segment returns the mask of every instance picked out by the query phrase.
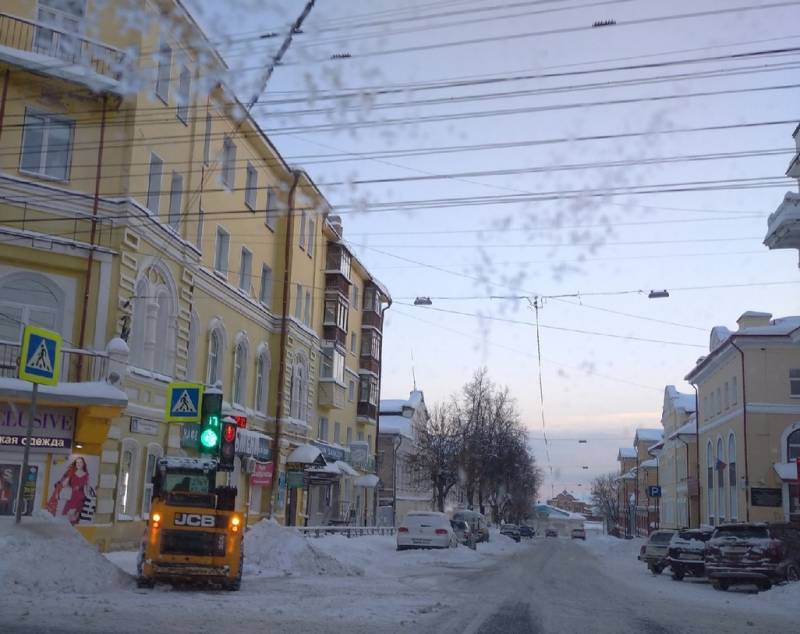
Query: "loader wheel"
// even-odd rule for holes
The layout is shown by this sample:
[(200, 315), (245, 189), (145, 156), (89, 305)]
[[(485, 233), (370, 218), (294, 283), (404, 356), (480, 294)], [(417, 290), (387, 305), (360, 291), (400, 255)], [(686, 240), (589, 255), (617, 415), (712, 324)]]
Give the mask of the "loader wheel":
[(239, 571), (237, 577), (231, 580), (226, 580), (223, 584), (223, 589), (230, 591), (239, 591), (241, 587), (241, 582), (242, 580), (244, 559), (243, 548), (240, 554), (239, 565)]
[(152, 589), (155, 585), (155, 580), (147, 578), (139, 575), (136, 579), (137, 588), (144, 589)]

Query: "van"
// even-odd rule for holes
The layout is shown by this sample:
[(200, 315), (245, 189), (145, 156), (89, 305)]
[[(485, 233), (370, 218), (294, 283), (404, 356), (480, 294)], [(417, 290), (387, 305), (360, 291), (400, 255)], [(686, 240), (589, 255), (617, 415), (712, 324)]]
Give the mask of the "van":
[(470, 526), (475, 536), (476, 543), (489, 542), (489, 529), (487, 520), (481, 513), (470, 510), (461, 510), (454, 513), (452, 517), (453, 520), (466, 521)]

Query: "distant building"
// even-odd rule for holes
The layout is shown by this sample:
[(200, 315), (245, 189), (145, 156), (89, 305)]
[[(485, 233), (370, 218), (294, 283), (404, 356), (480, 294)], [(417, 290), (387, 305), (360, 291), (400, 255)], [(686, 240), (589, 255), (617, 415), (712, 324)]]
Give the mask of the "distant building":
[(586, 515), (590, 513), (590, 506), (586, 503), (578, 499), (569, 493), (565, 489), (553, 498), (547, 500), (547, 505), (569, 512)]

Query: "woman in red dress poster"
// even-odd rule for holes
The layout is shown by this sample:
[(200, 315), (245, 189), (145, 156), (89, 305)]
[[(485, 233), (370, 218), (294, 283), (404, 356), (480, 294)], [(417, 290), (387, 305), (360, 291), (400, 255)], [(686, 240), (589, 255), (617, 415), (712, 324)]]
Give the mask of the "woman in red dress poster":
[(56, 484), (47, 506), (48, 510), (55, 516), (60, 494), (63, 488), (68, 487), (71, 493), (62, 511), (62, 515), (66, 515), (72, 525), (76, 525), (79, 521), (86, 497), (85, 491), (89, 478), (88, 470), (84, 459), (78, 455), (67, 469), (64, 475)]

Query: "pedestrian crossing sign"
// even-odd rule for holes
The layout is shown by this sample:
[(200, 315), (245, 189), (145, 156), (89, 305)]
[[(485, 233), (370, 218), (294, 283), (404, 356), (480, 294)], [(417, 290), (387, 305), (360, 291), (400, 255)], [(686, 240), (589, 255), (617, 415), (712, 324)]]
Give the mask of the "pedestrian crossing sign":
[(201, 421), (201, 403), (203, 388), (202, 384), (186, 383), (170, 383), (167, 392), (166, 407), (167, 407), (165, 416), (167, 421), (196, 423)]
[(59, 333), (29, 325), (24, 328), (21, 350), (18, 375), (20, 379), (40, 384), (51, 385), (58, 385), (60, 368), (62, 339)]

